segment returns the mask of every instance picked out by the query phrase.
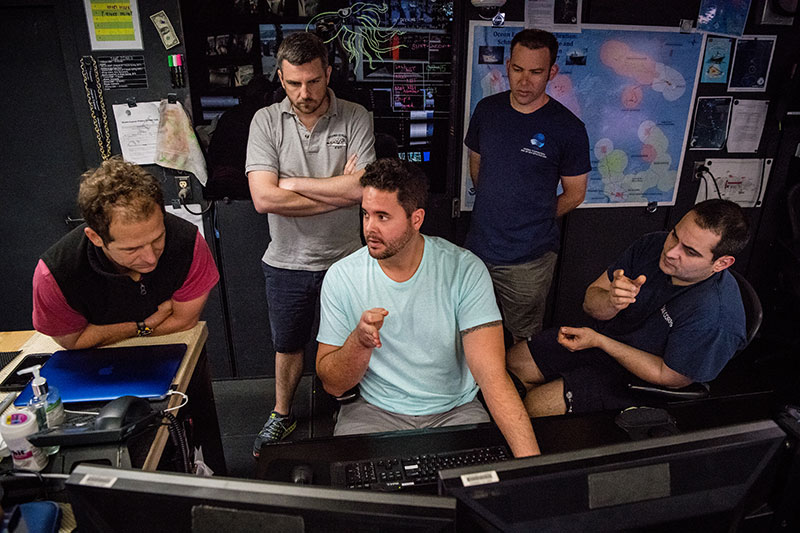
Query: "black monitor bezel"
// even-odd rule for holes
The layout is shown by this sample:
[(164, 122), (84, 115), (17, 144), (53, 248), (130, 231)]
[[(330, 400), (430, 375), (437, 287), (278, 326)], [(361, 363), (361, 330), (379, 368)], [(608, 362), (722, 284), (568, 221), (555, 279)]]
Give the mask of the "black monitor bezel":
[[(555, 480), (578, 476), (588, 487), (590, 476), (606, 472), (623, 471), (649, 465), (666, 465), (672, 460), (696, 456), (710, 456), (744, 446), (754, 446), (760, 443), (768, 449), (744, 483), (732, 489), (721, 488), (720, 492), (731, 498), (726, 501), (717, 501), (714, 497), (700, 505), (709, 490), (698, 491), (698, 498), (694, 499), (689, 495), (656, 494), (647, 499), (591, 507), (587, 497), (586, 505), (578, 511), (573, 509), (535, 520), (537, 529), (555, 523), (560, 530), (565, 524), (598, 524), (613, 520), (618, 528), (645, 527), (673, 520), (686, 520), (708, 516), (721, 517), (731, 515), (752, 487), (764, 472), (773, 473), (778, 455), (786, 440), (786, 434), (772, 419), (754, 422), (598, 447), (563, 453), (556, 453), (493, 464), (439, 471), (439, 493), (459, 499), (459, 517), (466, 513), (489, 529), (512, 530), (517, 526), (505, 517), (499, 517), (479, 502), (481, 498), (507, 490), (519, 491), (525, 479), (535, 479), (539, 482), (551, 479)], [(493, 474), (497, 482), (465, 487), (461, 476)], [(558, 498), (552, 494), (542, 494), (541, 498)], [(532, 521), (527, 521), (522, 529), (532, 527)], [(534, 498), (530, 505), (538, 505)]]

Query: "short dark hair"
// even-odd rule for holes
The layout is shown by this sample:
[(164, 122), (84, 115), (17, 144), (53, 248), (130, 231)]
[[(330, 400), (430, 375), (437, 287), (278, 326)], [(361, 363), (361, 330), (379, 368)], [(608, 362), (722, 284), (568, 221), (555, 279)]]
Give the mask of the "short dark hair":
[(397, 192), (398, 200), (409, 217), (416, 209), (424, 209), (427, 203), (428, 193), (428, 179), (424, 172), (417, 166), (412, 163), (395, 158), (385, 158), (377, 160), (366, 167), (365, 172), (360, 179), (361, 187), (372, 187), (382, 191)]
[(535, 50), (536, 49), (547, 48), (550, 53), (550, 66), (552, 67), (555, 63), (558, 52), (559, 45), (557, 40), (553, 34), (545, 30), (529, 28), (521, 31), (514, 36), (512, 40), (510, 49), (512, 54), (514, 47), (518, 44), (527, 48)]
[(276, 56), (277, 65), (280, 70), (284, 60), (296, 66), (302, 65), (313, 61), (318, 58), (321, 60), (323, 69), (328, 68), (328, 50), (324, 43), (319, 37), (312, 33), (306, 32), (298, 32), (291, 34), (284, 38), (279, 47)]
[(749, 222), (742, 208), (733, 201), (719, 199), (710, 199), (697, 204), (689, 211), (695, 214), (695, 221), (700, 228), (708, 230), (720, 236), (720, 240), (712, 249), (712, 261), (727, 255), (734, 256), (743, 250), (749, 239)]
[(99, 168), (89, 170), (82, 175), (78, 195), (78, 204), (81, 214), (88, 226), (100, 236), (106, 245), (112, 241), (109, 229), (115, 209), (124, 209), (122, 215), (126, 221), (139, 221), (147, 219), (159, 208), (164, 214), (163, 192), (157, 179), (139, 166), (125, 161), (118, 155), (103, 162)]

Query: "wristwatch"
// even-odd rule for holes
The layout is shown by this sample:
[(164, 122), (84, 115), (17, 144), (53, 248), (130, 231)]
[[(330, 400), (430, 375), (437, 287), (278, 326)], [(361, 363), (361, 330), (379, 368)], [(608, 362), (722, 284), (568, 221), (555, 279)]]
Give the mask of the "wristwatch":
[(140, 321), (136, 323), (137, 329), (137, 337), (143, 337), (151, 335), (153, 333), (153, 329), (146, 325), (144, 321)]

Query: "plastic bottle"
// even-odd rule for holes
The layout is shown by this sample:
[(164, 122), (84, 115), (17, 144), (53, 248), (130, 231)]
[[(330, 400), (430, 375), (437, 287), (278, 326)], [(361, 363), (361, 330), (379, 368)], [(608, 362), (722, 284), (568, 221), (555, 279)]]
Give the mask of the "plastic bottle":
[(0, 432), (11, 453), (15, 468), (36, 471), (40, 471), (46, 466), (48, 461), (46, 453), (40, 448), (34, 446), (27, 440), (27, 436), (37, 432), (39, 428), (37, 416), (27, 410), (14, 410), (6, 413), (0, 420)]
[[(33, 397), (29, 401), (27, 406), (29, 410), (35, 414), (38, 420), (40, 429), (57, 427), (65, 421), (65, 412), (63, 403), (58, 390), (55, 386), (50, 387), (44, 377), (40, 375), (40, 371), (41, 365), (34, 365), (34, 366), (18, 371), (19, 374), (30, 373), (34, 375), (32, 382)], [(59, 450), (59, 446), (52, 446), (45, 449), (48, 455), (52, 455)]]

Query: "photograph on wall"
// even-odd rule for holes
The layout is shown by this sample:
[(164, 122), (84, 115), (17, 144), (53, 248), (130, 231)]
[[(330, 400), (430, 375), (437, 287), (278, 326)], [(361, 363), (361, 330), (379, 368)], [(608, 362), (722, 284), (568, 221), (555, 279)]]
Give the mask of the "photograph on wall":
[(241, 56), (249, 54), (252, 50), (254, 40), (253, 39), (253, 33), (247, 33), (243, 34), (232, 34), (229, 42), (228, 53), (231, 55), (237, 55)]
[(265, 0), (266, 9), (273, 15), (288, 17), (312, 17), (319, 13), (320, 5), (320, 0)]
[[(592, 166), (583, 207), (613, 207), (646, 205), (652, 201), (666, 206), (674, 204), (684, 152), (688, 142), (690, 121), (699, 76), (705, 35), (696, 33), (684, 34), (671, 30), (638, 30), (616, 26), (583, 25), (582, 33), (555, 33), (560, 48), (556, 60), (560, 72), (548, 83), (547, 94), (565, 106), (584, 122), (589, 136)], [(469, 30), (466, 97), (464, 124), (468, 124), (477, 103), (483, 98), (509, 89), (505, 65), (481, 62), (481, 47), (503, 47), (505, 59), (510, 57), (510, 41), (524, 27), (511, 23), (495, 28), (490, 22), (472, 21)], [(468, 169), (468, 150), (464, 150), (462, 160), (461, 209), (472, 210), (474, 192)]]
[[(259, 41), (261, 48), (261, 54), (262, 72), (268, 79), (272, 80), (277, 79), (277, 66), (276, 59), (277, 49), (280, 43), (289, 34), (302, 31), (306, 31), (306, 24), (261, 24), (259, 27)], [(311, 31), (314, 31), (312, 26)]]
[(230, 67), (220, 67), (216, 68), (208, 68), (209, 77), (208, 84), (210, 88), (228, 88), (232, 86), (231, 81), (232, 75)]
[(750, 7), (750, 0), (702, 0), (697, 19), (697, 31), (736, 37), (742, 36)]
[(479, 56), (478, 60), (479, 64), (495, 64), (504, 65), (504, 50), (502, 46), (479, 46)]
[(94, 0), (84, 0), (84, 4), (88, 25), (90, 41), (92, 50), (142, 50), (143, 46), (137, 0), (121, 0), (113, 2)]
[(243, 56), (249, 54), (252, 50), (254, 40), (252, 32), (244, 34), (228, 34), (207, 36), (205, 46), (205, 55), (210, 57), (213, 56)]
[[(389, 8), (386, 26), (420, 28), (445, 29), (453, 20), (453, 0), (388, 0)], [(368, 3), (379, 5), (387, 3), (386, 0), (374, 0)]]
[(234, 87), (246, 86), (252, 79), (254, 75), (254, 65), (239, 65), (234, 68)]
[(765, 92), (772, 59), (776, 36), (747, 36), (737, 40), (733, 60), (728, 90), (732, 92)]
[(733, 39), (725, 37), (718, 37), (708, 36), (706, 42), (705, 50), (700, 83), (726, 83), (730, 64)]
[(525, 27), (544, 29), (553, 32), (581, 32), (582, 0), (525, 0), (524, 15)]
[(725, 145), (730, 117), (732, 97), (699, 97), (697, 102), (694, 125), (689, 145), (689, 149), (696, 150), (702, 149), (709, 150), (719, 150)]

